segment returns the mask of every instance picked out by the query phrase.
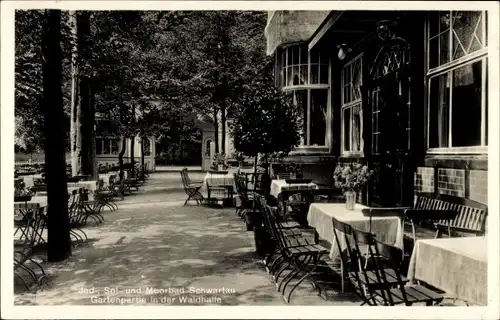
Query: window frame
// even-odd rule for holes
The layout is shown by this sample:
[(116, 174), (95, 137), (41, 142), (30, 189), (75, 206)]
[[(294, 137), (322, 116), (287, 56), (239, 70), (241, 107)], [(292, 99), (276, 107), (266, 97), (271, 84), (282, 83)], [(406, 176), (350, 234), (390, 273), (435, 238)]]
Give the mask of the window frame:
[[(341, 156), (364, 156), (363, 121), (363, 100), (362, 95), (357, 99), (344, 103), (344, 89), (346, 85), (344, 81), (344, 71), (348, 68), (352, 70), (350, 67), (355, 63), (359, 61), (360, 75), (360, 89), (363, 84), (363, 75), (364, 71), (363, 64), (363, 59), (364, 53), (362, 52), (346, 63), (345, 63), (340, 72), (341, 83), (341, 88), (340, 92), (341, 98), (340, 100), (341, 106), (340, 110), (341, 114), (340, 120), (341, 124)], [(355, 151), (352, 150), (353, 140), (352, 130), (353, 118), (353, 114), (352, 110), (359, 105), (360, 120), (359, 137), (359, 150)], [(344, 113), (346, 109), (351, 109), (349, 122), (350, 124), (350, 146), (351, 150), (345, 150), (345, 130)], [(351, 79), (349, 84), (353, 84), (352, 79)]]
[[(96, 156), (108, 157), (118, 155), (120, 150), (120, 143), (121, 139), (116, 137), (109, 137), (97, 136), (96, 139)], [(113, 154), (112, 147), (112, 141), (117, 141), (118, 147), (118, 151), (114, 153)], [(99, 147), (97, 143), (97, 141), (101, 141), (101, 146)], [(107, 145), (107, 153), (104, 152), (106, 148)]]
[[(482, 27), (482, 42), (484, 47), (480, 49), (456, 59), (452, 60), (453, 46), (453, 29), (451, 24), (449, 28), (449, 45), (448, 52), (450, 61), (430, 69), (430, 44), (431, 38), (430, 33), (431, 25), (430, 16), (432, 13), (427, 14), (425, 26), (425, 45), (428, 49), (426, 53), (426, 63), (427, 71), (425, 77), (427, 87), (426, 98), (426, 153), (431, 155), (434, 154), (484, 154), (488, 152), (486, 127), (486, 112), (488, 107), (486, 104), (486, 89), (487, 91), (486, 81), (488, 69), (488, 51), (487, 36), (486, 32), (487, 28), (487, 11), (473, 10), (474, 11), (481, 11)], [(454, 70), (477, 62), (481, 61), (482, 72), (481, 77), (482, 82), (481, 89), (481, 145), (474, 146), (452, 147), (452, 132), (452, 94), (453, 86), (450, 84), (450, 101), (448, 104), (449, 116), (448, 135), (448, 147), (430, 147), (431, 136), (430, 132), (431, 114), (430, 110), (431, 86), (431, 80), (445, 74), (448, 74), (448, 81), (450, 81)], [(453, 11), (450, 11), (450, 17), (453, 17)]]

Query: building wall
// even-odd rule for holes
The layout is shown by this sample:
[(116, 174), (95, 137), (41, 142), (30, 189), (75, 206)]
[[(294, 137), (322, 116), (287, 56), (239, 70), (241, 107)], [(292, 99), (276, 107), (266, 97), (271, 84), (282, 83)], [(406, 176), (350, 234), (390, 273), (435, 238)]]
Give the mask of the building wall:
[(437, 168), (437, 181), (435, 181), (435, 168), (431, 167), (418, 167), (415, 173), (415, 193), (424, 192), (435, 192), (436, 184), (437, 182), (437, 189), (439, 194), (444, 194), (467, 198), (476, 201), (486, 204), (488, 203), (488, 170), (473, 170), (449, 168)]
[(301, 41), (307, 41), (312, 35), (317, 28), (323, 21), (329, 13), (331, 11), (270, 11), (268, 14), (268, 20), (265, 30), (265, 34), (267, 41), (267, 54), (270, 55), (275, 51), (277, 47), (283, 44)]
[[(145, 157), (144, 161), (146, 166), (149, 171), (155, 171), (156, 167), (155, 161), (156, 149), (156, 141), (155, 137), (150, 137), (150, 155)], [(118, 165), (119, 161), (118, 154), (105, 154), (101, 155), (96, 155), (98, 165)], [(141, 158), (141, 149), (140, 138), (136, 137), (134, 143), (134, 158), (136, 164), (140, 164)], [(123, 158), (124, 163), (129, 163), (131, 158), (130, 139), (127, 138), (126, 147), (125, 152)], [(121, 147), (121, 143), (120, 141), (119, 147)]]

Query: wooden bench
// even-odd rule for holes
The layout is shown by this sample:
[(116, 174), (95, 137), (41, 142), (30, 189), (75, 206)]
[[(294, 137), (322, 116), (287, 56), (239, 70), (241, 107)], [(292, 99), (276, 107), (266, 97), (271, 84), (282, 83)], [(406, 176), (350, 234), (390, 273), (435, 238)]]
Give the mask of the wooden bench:
[(433, 220), (429, 223), (425, 221), (416, 225), (415, 231), (409, 235), (406, 231), (404, 235), (414, 238), (421, 238), (438, 237), (443, 231), (450, 234), (450, 236), (457, 236), (484, 235), (487, 217), (487, 205), (472, 200), (454, 196), (441, 194), (437, 195), (430, 193), (420, 193), (415, 196), (414, 208), (406, 210), (407, 215), (413, 212), (417, 217), (420, 211), (423, 217), (433, 213), (439, 214), (441, 212), (455, 213), (451, 215), (452, 219)]

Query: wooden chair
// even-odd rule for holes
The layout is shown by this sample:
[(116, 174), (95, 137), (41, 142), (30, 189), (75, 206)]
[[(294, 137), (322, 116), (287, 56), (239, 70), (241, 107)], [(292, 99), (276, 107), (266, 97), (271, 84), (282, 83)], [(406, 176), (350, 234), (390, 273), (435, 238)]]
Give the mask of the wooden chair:
[[(268, 206), (264, 206), (269, 218), (271, 228), (275, 236), (278, 251), (283, 261), (280, 265), (280, 269), (274, 274), (274, 279), (277, 288), (281, 293), (286, 303), (289, 303), (292, 295), (294, 291), (304, 280), (309, 279), (314, 289), (320, 289), (313, 278), (313, 274), (317, 267), (320, 260), (324, 254), (328, 253), (328, 249), (316, 244), (297, 245), (291, 246), (284, 233), (280, 225), (276, 220), (272, 212), (272, 208)], [(301, 275), (300, 279), (295, 283), (287, 293), (288, 286), (293, 279)], [(280, 281), (280, 277), (288, 268), (292, 268)]]
[[(370, 251), (371, 257), (375, 263), (375, 271), (377, 274), (376, 281), (372, 282), (372, 278), (365, 278), (371, 283), (375, 283), (376, 289), (372, 290), (372, 301), (385, 306), (391, 306), (403, 304), (407, 306), (411, 306), (415, 303), (425, 303), (428, 307), (440, 303), (444, 298), (441, 294), (420, 285), (405, 285), (401, 273), (401, 269), (403, 254), (402, 250), (398, 248), (379, 241), (375, 240), (374, 250)], [(393, 276), (397, 279), (397, 287), (392, 286)], [(383, 271), (385, 269), (391, 270), (390, 277), (389, 274)]]
[(185, 202), (184, 207), (188, 202), (192, 200), (196, 201), (197, 205), (199, 205), (203, 202), (204, 198), (202, 194), (198, 191), (201, 189), (203, 182), (196, 183), (192, 183), (189, 177), (187, 168), (183, 168), (181, 172), (181, 176), (183, 183), (184, 190), (188, 197)]

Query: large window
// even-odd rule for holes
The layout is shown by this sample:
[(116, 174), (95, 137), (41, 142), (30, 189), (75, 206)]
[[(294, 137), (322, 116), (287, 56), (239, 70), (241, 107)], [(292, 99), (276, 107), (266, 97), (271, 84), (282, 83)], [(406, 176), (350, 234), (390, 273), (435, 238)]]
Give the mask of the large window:
[(428, 107), (428, 146), (431, 150), (438, 150), (444, 148), (466, 148), (487, 146), (487, 57), (486, 34), (486, 13), (481, 11), (443, 11), (429, 14), (428, 27), (428, 82), (429, 86)]
[(308, 52), (306, 48), (301, 46), (291, 46), (283, 49), (281, 53), (281, 66), (282, 72), (281, 77), (282, 81), (281, 86), (283, 87), (287, 87), (304, 85), (308, 84)]
[(361, 108), (362, 100), (361, 94), (362, 76), (362, 60), (361, 55), (348, 62), (341, 71), (341, 84), (342, 88), (341, 93), (341, 99), (342, 143), (342, 151), (344, 154), (353, 153), (360, 153), (362, 150), (362, 112)]
[[(294, 104), (299, 107), (302, 121), (302, 135), (300, 147), (329, 147), (328, 139), (330, 135), (329, 128), (331, 121), (329, 115), (329, 84), (330, 80), (329, 69), (329, 58), (327, 50), (314, 50), (309, 52), (306, 46), (298, 45), (293, 45), (282, 49), (277, 55), (278, 62), (276, 63), (281, 71), (279, 76), (280, 80), (278, 82), (288, 94), (292, 95), (292, 99)], [(317, 151), (320, 149), (313, 149)]]
[(294, 45), (282, 49), (278, 55), (276, 66), (279, 66), (280, 71), (278, 84), (282, 87), (289, 87), (311, 85), (321, 84), (325, 85), (329, 85), (329, 58), (326, 50), (316, 50), (308, 53), (307, 47), (299, 45)]
[(327, 140), (328, 132), (327, 132), (329, 120), (328, 101), (329, 89), (304, 89), (300, 90), (287, 91), (292, 95), (293, 103), (299, 107), (302, 123), (302, 136), (300, 146), (320, 147), (325, 147), (328, 145)]

